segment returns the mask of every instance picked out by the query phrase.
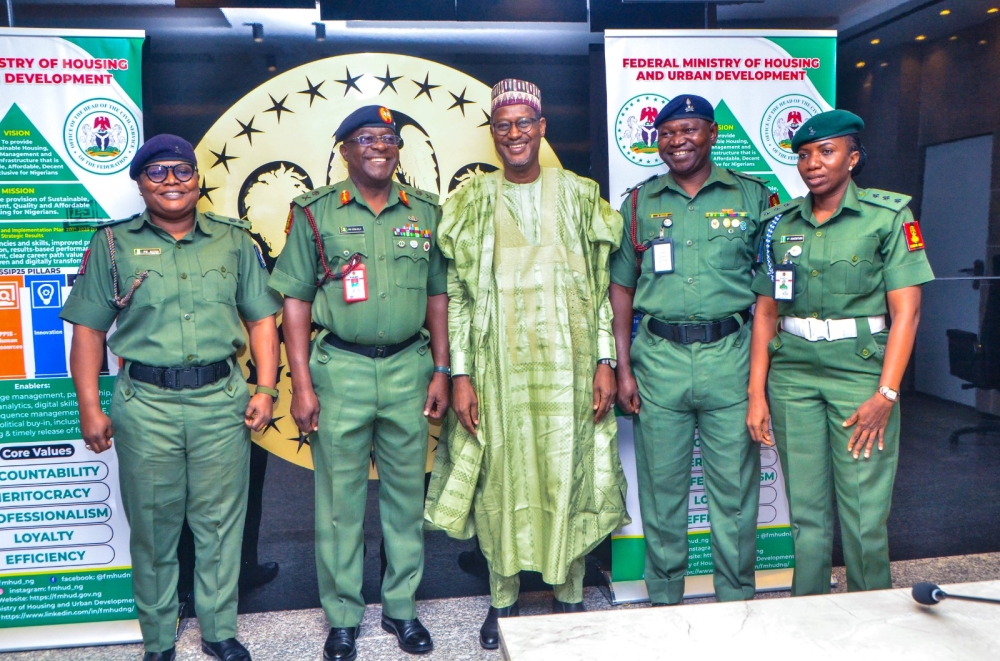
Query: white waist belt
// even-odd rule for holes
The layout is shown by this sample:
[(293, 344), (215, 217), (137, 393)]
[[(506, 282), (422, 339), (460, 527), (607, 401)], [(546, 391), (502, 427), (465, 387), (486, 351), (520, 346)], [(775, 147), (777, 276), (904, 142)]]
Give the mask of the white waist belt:
[[(829, 341), (857, 337), (857, 328), (855, 319), (824, 319), (786, 317), (781, 318), (780, 323), (781, 329), (787, 332), (810, 341), (824, 340)], [(883, 331), (886, 327), (885, 315), (867, 317), (870, 329), (873, 334)]]

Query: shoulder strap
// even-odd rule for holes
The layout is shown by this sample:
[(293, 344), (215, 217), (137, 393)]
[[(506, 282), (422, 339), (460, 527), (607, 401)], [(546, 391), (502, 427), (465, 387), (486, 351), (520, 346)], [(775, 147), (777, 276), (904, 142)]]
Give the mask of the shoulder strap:
[(215, 214), (214, 212), (209, 211), (207, 212), (203, 212), (205, 216), (214, 221), (234, 226), (246, 230), (251, 227), (250, 221), (243, 219), (239, 219)]
[(860, 201), (890, 209), (897, 212), (902, 210), (908, 205), (912, 198), (908, 195), (876, 189), (864, 189), (858, 191), (858, 197)]
[(119, 294), (118, 272), (116, 262), (116, 247), (113, 232), (110, 226), (106, 226), (103, 228), (108, 244), (113, 284), (113, 301), (116, 307), (123, 309), (127, 306), (134, 293), (142, 283), (148, 276), (148, 271), (142, 271), (134, 281), (128, 293), (122, 298)]
[(630, 229), (630, 238), (636, 253), (637, 261), (636, 267), (638, 272), (641, 272), (642, 254), (650, 247), (644, 243), (638, 243), (637, 213), (637, 203), (640, 185), (630, 189), (631, 210), (632, 214)]

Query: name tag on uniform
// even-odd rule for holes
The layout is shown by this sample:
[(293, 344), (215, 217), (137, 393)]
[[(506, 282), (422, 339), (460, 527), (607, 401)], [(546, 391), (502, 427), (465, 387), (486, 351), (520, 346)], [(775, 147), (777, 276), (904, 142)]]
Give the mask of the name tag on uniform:
[(795, 292), (795, 275), (794, 264), (780, 264), (775, 267), (774, 273), (775, 277), (774, 282), (774, 300), (782, 302), (790, 302), (794, 300)]
[(135, 248), (133, 252), (135, 256), (155, 256), (161, 254), (161, 248)]
[(340, 226), (340, 234), (364, 234), (364, 226), (359, 225), (355, 226)]
[(344, 288), (344, 300), (348, 303), (352, 303), (364, 301), (368, 299), (366, 272), (365, 264), (357, 264), (350, 272), (348, 264), (342, 267)]
[(658, 274), (667, 273), (672, 273), (674, 270), (674, 261), (673, 244), (672, 239), (661, 239), (654, 239), (650, 245), (652, 251), (653, 267), (653, 271)]

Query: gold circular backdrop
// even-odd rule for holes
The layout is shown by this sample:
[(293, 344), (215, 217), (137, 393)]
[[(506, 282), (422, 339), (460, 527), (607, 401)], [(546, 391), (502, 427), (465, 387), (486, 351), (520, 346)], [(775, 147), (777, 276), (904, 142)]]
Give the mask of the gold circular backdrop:
[[(436, 62), (403, 55), (365, 53), (337, 56), (311, 62), (275, 77), (240, 99), (215, 122), (197, 147), (201, 193), (198, 209), (248, 219), (270, 270), (284, 245), (284, 228), (291, 200), (309, 190), (346, 179), (347, 171), (332, 138), (342, 118), (360, 106), (377, 104), (389, 107), (400, 126), (405, 145), (401, 151), (398, 181), (439, 195), (442, 202), (472, 176), (500, 168), (489, 131), (490, 87), (463, 73)], [(313, 468), (309, 448), (299, 443), (298, 430), (289, 412), (291, 385), (283, 341), (278, 386), (280, 394), (270, 425), (253, 440), (277, 456), (304, 467)], [(540, 159), (543, 166), (561, 166), (549, 144), (543, 140)], [(245, 347), (239, 358), (250, 383), (256, 383), (256, 374)], [(428, 470), (432, 464), (437, 427), (432, 427), (429, 443)]]

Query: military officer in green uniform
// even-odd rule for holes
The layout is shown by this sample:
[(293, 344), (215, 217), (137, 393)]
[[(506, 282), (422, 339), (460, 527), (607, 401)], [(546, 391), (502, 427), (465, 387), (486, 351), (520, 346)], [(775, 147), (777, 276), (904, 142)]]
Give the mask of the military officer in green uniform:
[[(714, 165), (709, 155), (719, 132), (711, 103), (696, 95), (678, 95), (660, 111), (655, 121), (659, 153), (671, 172), (649, 179), (630, 190), (621, 208), (626, 232), (619, 251), (612, 255), (610, 297), (614, 312), (619, 406), (633, 415), (639, 499), (646, 544), (645, 583), (652, 604), (676, 604), (682, 600), (688, 560), (688, 507), (695, 428), (699, 430), (703, 473), (710, 520), (715, 593), (719, 600), (751, 600), (755, 592), (756, 525), (759, 499), (760, 454), (745, 430), (749, 368), (749, 308), (755, 300), (750, 288), (761, 217), (769, 205), (769, 193), (762, 180)], [(631, 337), (634, 311), (643, 315), (634, 343)]]
[[(350, 178), (295, 198), (288, 220), (286, 244), (270, 279), (270, 286), (285, 295), (283, 327), (293, 386), (291, 412), (300, 430), (308, 434), (315, 468), (317, 566), (321, 601), (331, 629), (323, 651), (325, 660), (353, 660), (357, 654), (355, 641), (365, 606), (362, 596), (363, 526), (371, 449), (379, 475), (380, 512), (388, 566), (382, 584), (382, 627), (397, 636), (401, 649), (411, 653), (429, 652), (433, 647), (430, 635), (417, 618), (414, 595), (422, 577), (424, 553), (422, 525), (428, 418), (440, 418), (448, 408), (450, 366), (447, 336), (446, 265), (437, 245), (437, 225), (442, 215), (435, 196), (394, 182), (402, 142), (395, 119), (387, 107), (365, 106), (345, 117), (335, 135)], [(314, 323), (321, 328), (310, 345), (310, 329)]]
[(849, 591), (891, 588), (886, 525), (899, 452), (899, 385), (912, 351), (920, 313), (921, 285), (933, 279), (918, 225), (907, 206), (910, 196), (856, 186), (851, 178), (861, 171), (867, 156), (858, 136), (864, 121), (850, 112), (836, 110), (810, 117), (792, 138), (792, 150), (798, 154), (798, 170), (810, 192), (805, 196), (769, 210), (764, 219), (763, 264), (752, 285), (758, 296), (753, 332), (748, 427), (755, 441), (777, 442), (789, 502), (795, 564), (792, 595), (822, 594), (830, 592), (834, 494), (837, 499)]
[[(260, 430), (270, 421), (278, 366), (278, 340), (274, 317), (281, 300), (267, 285), (267, 272), (243, 221), (195, 211), (199, 192), (194, 148), (180, 137), (164, 134), (152, 138), (139, 149), (129, 169), (147, 206), (144, 214), (102, 224), (94, 234), (61, 317), (74, 324), (70, 361), (79, 404), (82, 437), (89, 450), (99, 453), (116, 446), (123, 506), (129, 523), (133, 590), (148, 661), (173, 661), (177, 611), (178, 539), (186, 516), (195, 539), (195, 594), (204, 652), (222, 661), (248, 661), (251, 657), (237, 640), (237, 588), (247, 495), (250, 430)], [(106, 344), (124, 363), (115, 382), (109, 417), (101, 410), (98, 381), (107, 333), (114, 322), (118, 325)], [(252, 398), (234, 355), (246, 342), (241, 320), (245, 323), (260, 384)]]

